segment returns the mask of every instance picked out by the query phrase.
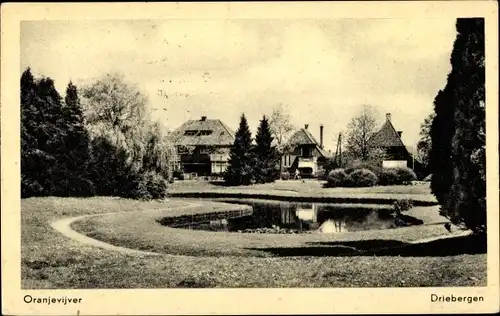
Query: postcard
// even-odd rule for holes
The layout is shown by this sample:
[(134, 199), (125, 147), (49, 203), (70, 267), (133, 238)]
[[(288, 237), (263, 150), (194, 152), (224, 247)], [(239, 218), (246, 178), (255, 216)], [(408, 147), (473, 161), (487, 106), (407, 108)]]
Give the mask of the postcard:
[(309, 2), (107, 3), (8, 3), (1, 6), (2, 312), (7, 315), (347, 314), (380, 313), (475, 313), (499, 311), (498, 56), (498, 6), (493, 1)]

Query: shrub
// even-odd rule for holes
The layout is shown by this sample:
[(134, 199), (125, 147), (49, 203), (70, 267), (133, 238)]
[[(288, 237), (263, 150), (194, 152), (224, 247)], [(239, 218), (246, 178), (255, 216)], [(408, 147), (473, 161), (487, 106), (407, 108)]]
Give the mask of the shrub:
[(412, 170), (409, 168), (396, 168), (395, 170), (397, 174), (397, 184), (404, 184), (408, 183), (417, 179), (416, 175), (413, 170)]
[(348, 176), (344, 170), (342, 169), (335, 169), (331, 171), (330, 172), (327, 177), (327, 181), (325, 185), (327, 187), (339, 187), (346, 186), (347, 184)]
[(406, 211), (412, 208), (413, 206), (413, 201), (410, 199), (399, 199), (401, 200), (396, 200), (393, 204), (394, 209), (397, 214), (402, 213), (400, 212)]
[(352, 167), (346, 168), (345, 171), (348, 175), (349, 174), (356, 170), (362, 169), (366, 169), (371, 171), (376, 175), (378, 176), (382, 173), (384, 169), (378, 166), (376, 166), (372, 164), (364, 162), (360, 162), (352, 165)]
[(284, 180), (289, 180), (290, 178), (290, 173), (286, 171), (284, 172), (282, 172), (281, 175), (281, 179)]
[(398, 174), (396, 170), (391, 168), (392, 169), (382, 169), (380, 174), (378, 175), (379, 179), (379, 185), (392, 185), (397, 184), (398, 180)]
[(349, 174), (348, 178), (348, 182), (349, 186), (356, 187), (368, 187), (376, 185), (378, 182), (378, 178), (375, 173), (367, 169), (357, 169)]
[(160, 199), (165, 198), (167, 193), (168, 183), (162, 176), (154, 172), (148, 172), (143, 174), (137, 179), (135, 184), (135, 188), (130, 192), (129, 197), (137, 199), (149, 200), (152, 199)]

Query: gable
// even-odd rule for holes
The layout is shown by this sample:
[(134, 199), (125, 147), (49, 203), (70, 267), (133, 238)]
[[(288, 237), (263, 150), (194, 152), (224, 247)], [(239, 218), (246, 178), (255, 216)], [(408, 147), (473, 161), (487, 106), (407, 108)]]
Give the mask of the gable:
[(288, 141), (288, 145), (294, 146), (309, 145), (314, 146), (316, 150), (320, 155), (324, 157), (328, 157), (329, 156), (328, 152), (321, 148), (319, 144), (312, 134), (306, 129), (302, 128), (293, 134)]
[(369, 140), (370, 146), (377, 147), (403, 147), (405, 146), (397, 132), (394, 128), (392, 124), (388, 119), (386, 121), (379, 131), (374, 134)]

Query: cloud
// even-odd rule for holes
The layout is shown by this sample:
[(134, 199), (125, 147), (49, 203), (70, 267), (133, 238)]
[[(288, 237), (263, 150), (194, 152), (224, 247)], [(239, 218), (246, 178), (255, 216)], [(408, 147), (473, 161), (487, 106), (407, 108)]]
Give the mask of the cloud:
[(432, 102), (437, 91), (443, 87), (450, 68), (449, 58), (455, 35), (454, 20), (434, 19), (339, 19), (334, 20), (179, 20), (95, 21), (43, 21), (23, 22), (21, 29), (21, 68), (31, 66), (35, 74), (53, 77), (61, 94), (70, 78), (78, 85), (82, 85), (107, 72), (122, 72), (148, 95), (154, 116), (170, 128), (175, 128), (186, 120), (204, 115), (220, 118), (233, 128), (237, 127), (240, 114), (244, 111), (254, 132), (262, 114), (269, 114), (273, 105), (283, 102), (291, 113), (297, 127), (308, 123), (315, 135), (321, 123), (325, 125), (325, 141), (330, 148), (334, 148), (338, 131), (342, 131), (360, 104), (374, 104), (382, 115), (392, 111), (394, 123), (404, 129), (403, 138), (411, 145), (417, 141), (420, 123), (432, 110)]

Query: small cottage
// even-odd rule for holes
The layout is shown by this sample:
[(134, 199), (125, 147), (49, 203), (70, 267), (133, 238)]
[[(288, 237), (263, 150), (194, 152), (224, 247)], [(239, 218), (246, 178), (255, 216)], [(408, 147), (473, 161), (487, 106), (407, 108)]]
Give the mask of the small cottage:
[(422, 176), (422, 165), (408, 149), (403, 142), (401, 137), (403, 132), (395, 129), (391, 120), (391, 113), (386, 113), (386, 119), (382, 127), (370, 138), (369, 142), (370, 146), (381, 148), (385, 151), (386, 157), (382, 164), (382, 167), (387, 168), (408, 167), (414, 170), (418, 177)]
[(320, 126), (320, 141), (318, 142), (310, 132), (308, 124), (305, 124), (304, 128), (302, 128), (294, 133), (290, 138), (288, 142), (289, 152), (282, 157), (282, 165), (284, 169), (292, 174), (297, 170), (300, 172), (301, 177), (317, 177), (318, 172), (326, 161), (325, 160), (329, 157), (329, 153), (323, 148), (323, 125)]

